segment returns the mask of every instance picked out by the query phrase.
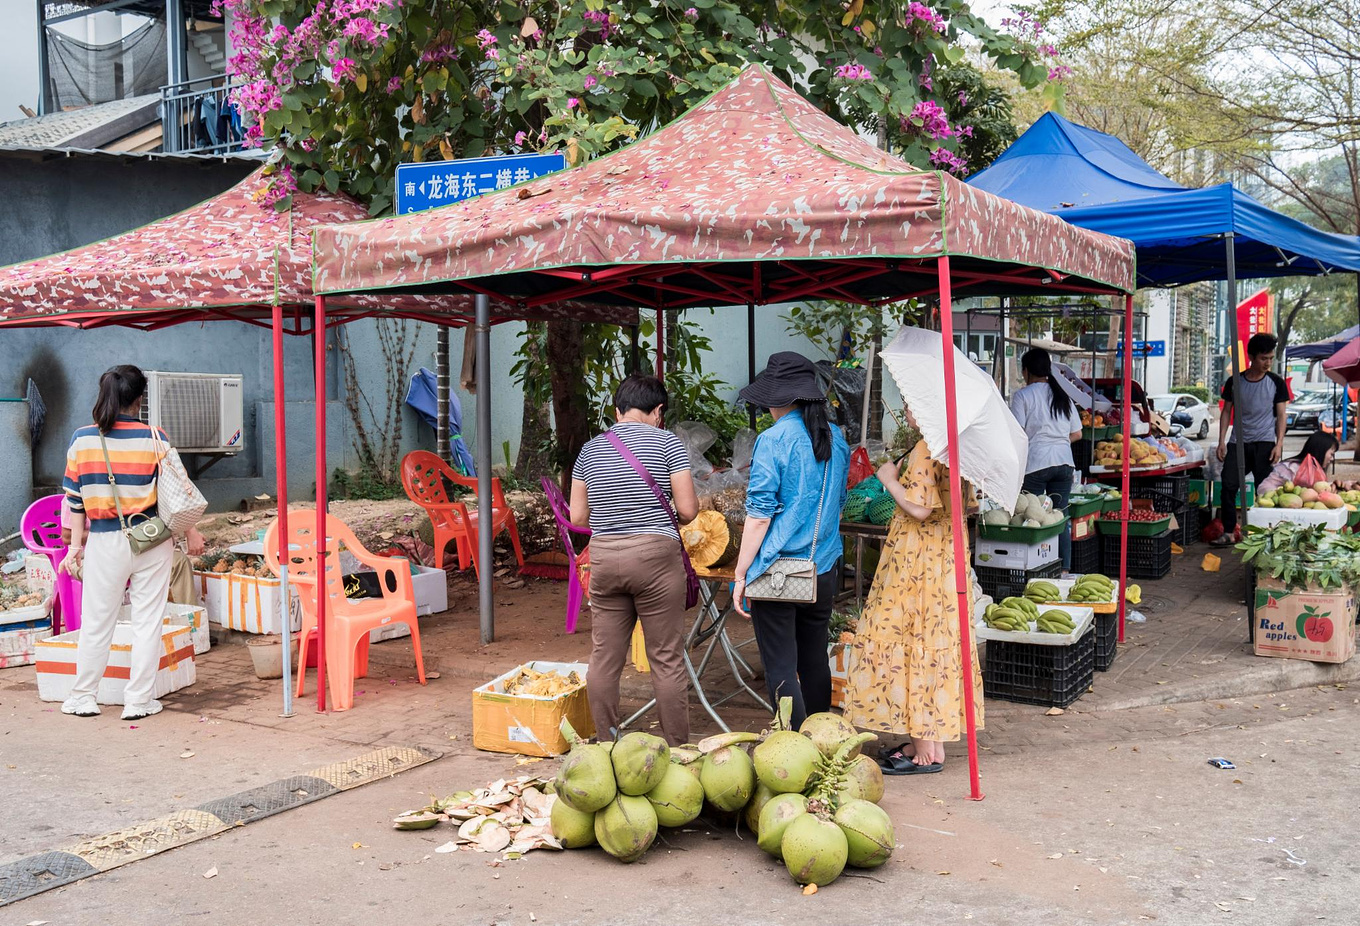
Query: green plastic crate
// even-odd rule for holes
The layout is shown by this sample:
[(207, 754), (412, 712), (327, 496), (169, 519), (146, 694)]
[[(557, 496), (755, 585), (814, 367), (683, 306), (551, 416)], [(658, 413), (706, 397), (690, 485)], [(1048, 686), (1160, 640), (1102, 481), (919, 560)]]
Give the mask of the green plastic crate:
[[(1128, 536), (1150, 537), (1159, 535), (1170, 528), (1171, 514), (1166, 517), (1155, 521), (1131, 521), (1128, 525)], [(1119, 535), (1121, 521), (1101, 518), (1097, 523), (1097, 531), (1102, 534), (1111, 535)]]
[[(1220, 507), (1222, 503), (1222, 482), (1212, 482), (1212, 498), (1211, 503), (1214, 508)], [(1247, 500), (1247, 506), (1250, 507), (1255, 504), (1255, 484), (1250, 482), (1246, 484)]]
[(1187, 503), (1194, 507), (1207, 507), (1210, 494), (1209, 481), (1200, 479), (1189, 479), (1187, 489)]
[(1069, 520), (1065, 516), (1062, 521), (1047, 526), (1033, 527), (1002, 525), (992, 525), (980, 522), (978, 526), (979, 536), (984, 539), (1000, 541), (1009, 541), (1030, 545), (1056, 536), (1066, 529)]
[(1078, 500), (1078, 496), (1073, 496), (1069, 502), (1067, 516), (1074, 520), (1092, 513), (1102, 511), (1104, 504), (1104, 498), (1098, 495), (1091, 498)]

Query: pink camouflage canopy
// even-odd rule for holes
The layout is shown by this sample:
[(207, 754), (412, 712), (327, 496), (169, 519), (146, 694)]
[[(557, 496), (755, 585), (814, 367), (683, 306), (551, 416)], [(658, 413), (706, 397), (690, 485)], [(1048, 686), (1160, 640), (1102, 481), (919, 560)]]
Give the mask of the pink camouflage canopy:
[(1131, 242), (1088, 231), (969, 186), (947, 173), (920, 170), (886, 153), (822, 112), (761, 67), (753, 65), (675, 122), (615, 153), (570, 170), (480, 198), (419, 213), (318, 229), (314, 238), (314, 284), (317, 292), (483, 293), (522, 300), (526, 306), (579, 297), (654, 307), (777, 302), (805, 298), (887, 301), (936, 292), (935, 258), (949, 256), (955, 295), (1132, 291), (1134, 287), (1134, 249)]
[[(273, 304), (310, 312), (314, 299), (310, 278), (310, 245), (314, 230), (330, 223), (355, 221), (368, 216), (362, 204), (343, 194), (296, 192), (289, 208), (281, 212), (260, 203), (266, 181), (262, 168), (221, 194), (184, 211), (90, 245), (0, 269), (0, 327), (57, 325), (84, 328), (117, 325), (153, 329), (188, 321), (223, 319), (267, 325)], [(336, 323), (372, 316), (403, 317), (454, 325), (471, 324), (473, 300), (465, 294), (348, 296), (328, 300), (331, 320)], [(568, 317), (622, 324), (637, 323), (636, 308), (582, 304), (523, 306), (497, 299), (492, 306), (494, 320)]]

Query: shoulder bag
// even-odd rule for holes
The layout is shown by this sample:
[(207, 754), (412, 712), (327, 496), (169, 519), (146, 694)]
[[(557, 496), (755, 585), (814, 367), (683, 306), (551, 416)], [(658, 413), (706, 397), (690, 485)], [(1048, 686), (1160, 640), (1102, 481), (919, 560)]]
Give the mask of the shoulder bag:
[(151, 430), (153, 444), (158, 456), (157, 487), (157, 511), (172, 533), (182, 535), (197, 525), (206, 511), (207, 501), (189, 477), (176, 449), (168, 445), (163, 445), (154, 426)]
[(101, 432), (100, 440), (111, 490), (122, 532), (129, 543), (134, 556), (142, 553), (171, 538), (172, 532), (160, 516), (133, 515), (132, 518), (142, 517), (142, 521), (130, 525), (129, 520), (124, 517), (120, 503), (117, 484), (113, 472), (105, 438)]
[[(655, 496), (666, 513), (679, 536), (679, 524), (674, 509), (655, 479), (646, 468), (624, 444), (612, 430), (605, 432), (605, 436), (626, 461), (639, 475)], [(700, 580), (681, 541), (680, 546), (681, 557), (686, 576), (686, 609), (692, 609), (699, 602)]]
[(770, 600), (794, 603), (814, 603), (817, 596), (817, 576), (815, 555), (829, 473), (829, 459), (824, 468), (824, 476), (814, 526), (813, 542), (808, 558), (781, 557), (776, 559), (769, 568), (747, 586), (746, 598), (756, 600)]

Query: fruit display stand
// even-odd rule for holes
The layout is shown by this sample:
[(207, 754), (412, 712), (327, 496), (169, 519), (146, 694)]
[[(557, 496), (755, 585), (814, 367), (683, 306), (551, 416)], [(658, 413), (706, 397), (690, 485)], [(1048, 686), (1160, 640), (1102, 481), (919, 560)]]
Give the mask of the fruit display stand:
[(1015, 544), (1033, 545), (1061, 534), (1068, 524), (1068, 518), (1064, 517), (1060, 520), (1048, 525), (1032, 527), (992, 524), (979, 520), (977, 529), (979, 537), (988, 540), (1003, 541)]
[(1066, 708), (1080, 698), (1090, 687), (1094, 679), (1095, 639), (1094, 615), (1090, 608), (1071, 608), (1068, 613), (1084, 612), (1076, 631), (1069, 635), (1006, 632), (980, 627), (976, 631), (979, 639), (986, 640), (983, 674), (983, 688), (985, 697), (1048, 707)]
[[(1130, 466), (1130, 472), (1134, 477), (1153, 476), (1163, 476), (1188, 473), (1203, 466), (1202, 461), (1190, 461), (1172, 465), (1167, 464), (1148, 466)], [(1115, 483), (1121, 475), (1119, 466), (1103, 466), (1093, 465), (1088, 472), (1104, 481)]]

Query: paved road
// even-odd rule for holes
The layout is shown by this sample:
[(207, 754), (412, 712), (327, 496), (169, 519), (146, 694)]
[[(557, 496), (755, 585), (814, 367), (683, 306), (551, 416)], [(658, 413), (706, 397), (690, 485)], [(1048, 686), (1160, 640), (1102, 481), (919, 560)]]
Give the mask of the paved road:
[[(802, 897), (779, 865), (761, 854), (748, 838), (702, 826), (669, 836), (636, 865), (624, 866), (594, 850), (558, 854), (543, 852), (497, 866), (489, 855), (434, 853), (448, 833), (396, 833), (387, 823), (394, 814), (441, 794), (528, 769), (550, 771), (552, 763), (516, 767), (512, 759), (464, 754), (1, 909), (1, 924), (231, 924), (284, 921), (308, 924), (438, 923), (465, 924), (820, 924), (830, 921), (1025, 924), (1257, 924), (1350, 923), (1360, 899), (1360, 863), (1352, 838), (1360, 700), (1343, 688), (1329, 686), (1200, 708), (1218, 715), (1219, 724), (1180, 730), (1169, 706), (1166, 726), (1124, 739), (1060, 737), (986, 758), (983, 803), (967, 802), (965, 763), (956, 761), (940, 776), (892, 780), (885, 803), (897, 823), (901, 848), (885, 869), (838, 882), (812, 897)], [(1205, 760), (1222, 754), (1238, 762), (1238, 771), (1216, 771)]]

